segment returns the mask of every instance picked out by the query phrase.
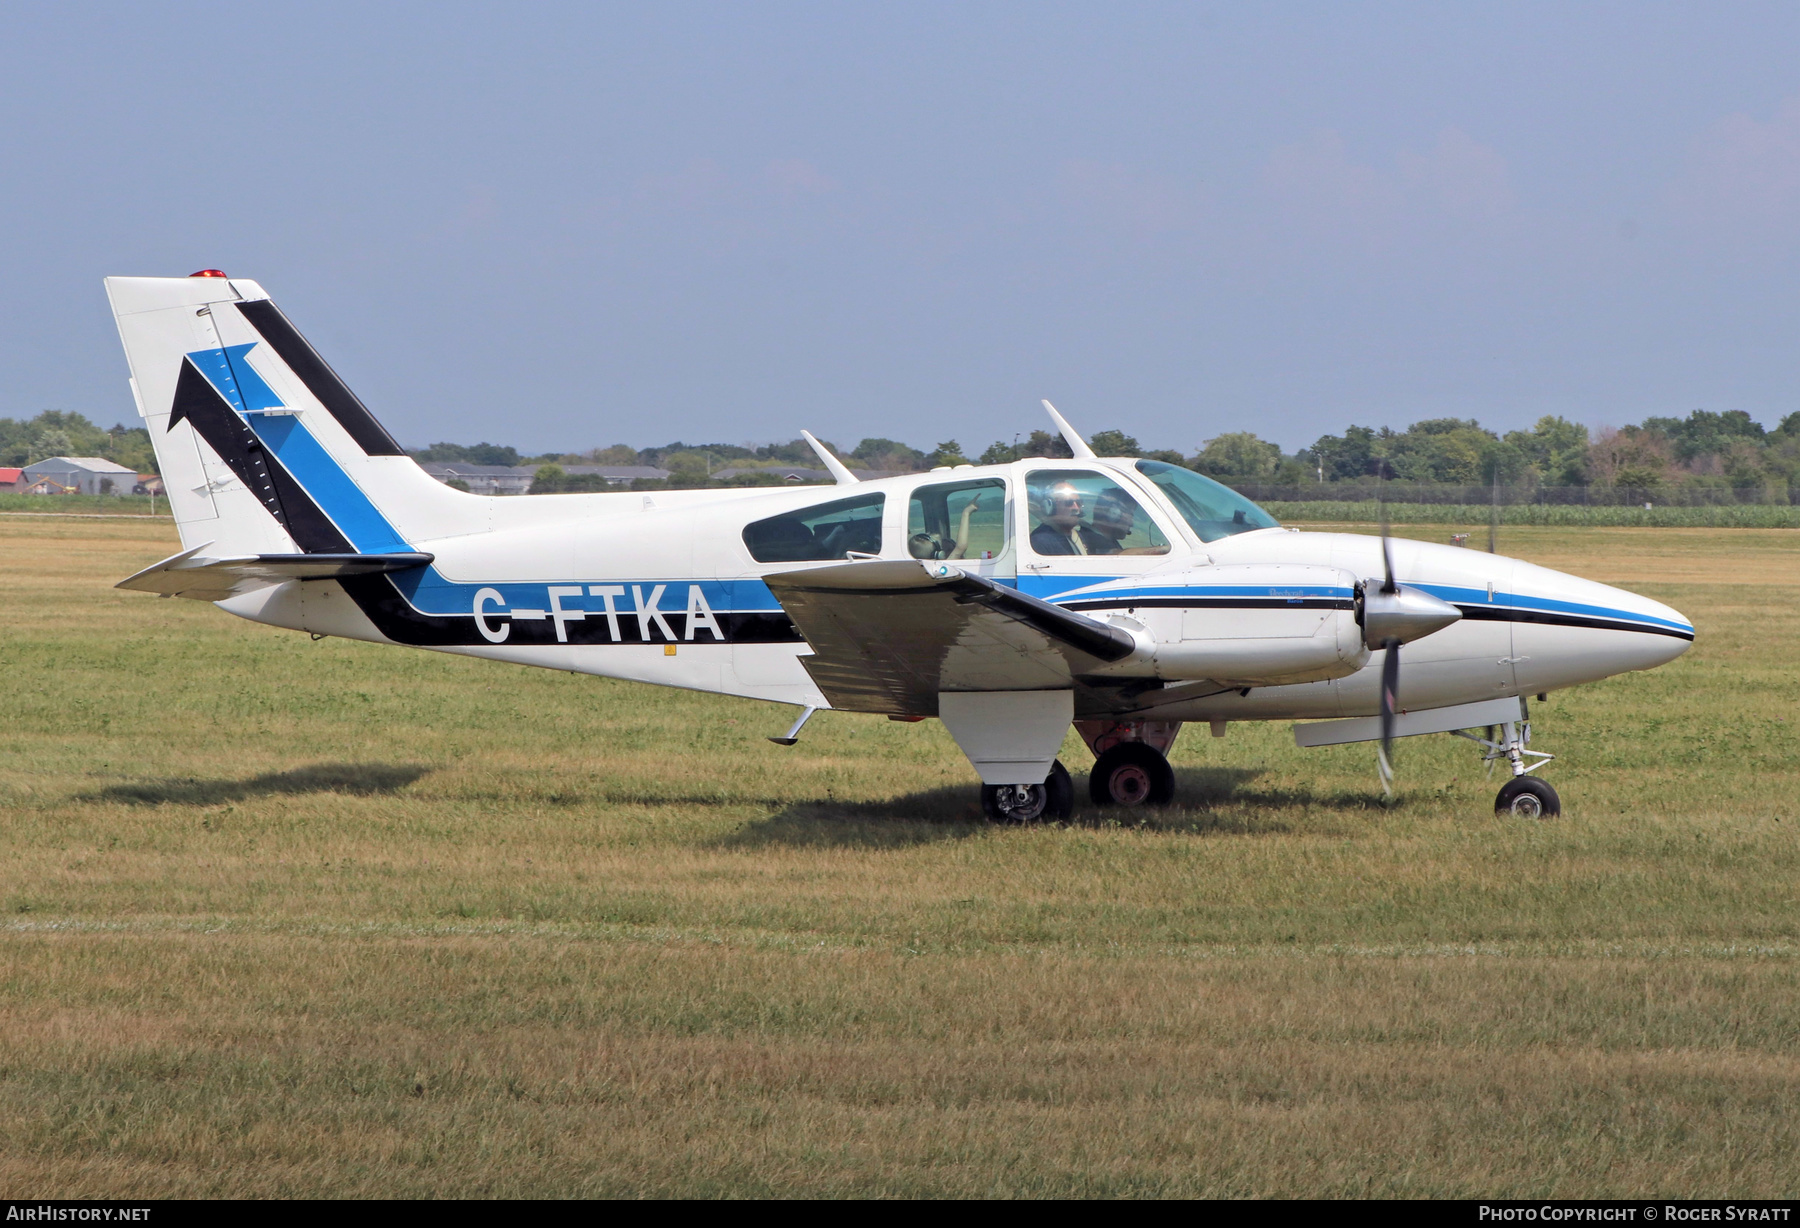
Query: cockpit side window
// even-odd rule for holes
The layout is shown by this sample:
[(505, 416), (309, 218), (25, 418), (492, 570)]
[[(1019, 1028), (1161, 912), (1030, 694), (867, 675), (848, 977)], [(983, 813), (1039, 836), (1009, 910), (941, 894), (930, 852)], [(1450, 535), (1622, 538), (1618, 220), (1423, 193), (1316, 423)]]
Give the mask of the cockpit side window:
[(1031, 547), (1038, 555), (1155, 555), (1168, 553), (1171, 547), (1165, 535), (1135, 498), (1115, 478), (1089, 470), (1058, 470), (1034, 470), (1027, 475)]
[(1008, 538), (1008, 523), (1006, 513), (1006, 483), (996, 477), (927, 485), (915, 489), (909, 503), (907, 547), (912, 557), (924, 560), (976, 560), (997, 558), (1005, 551)]
[(1155, 484), (1203, 541), (1211, 542), (1227, 536), (1259, 529), (1279, 527), (1279, 523), (1261, 508), (1230, 489), (1191, 470), (1161, 462), (1137, 461), (1137, 469)]
[(846, 558), (849, 551), (877, 555), (881, 549), (881, 532), (885, 495), (878, 492), (814, 506), (753, 522), (743, 529), (743, 539), (753, 559), (760, 563), (819, 561)]

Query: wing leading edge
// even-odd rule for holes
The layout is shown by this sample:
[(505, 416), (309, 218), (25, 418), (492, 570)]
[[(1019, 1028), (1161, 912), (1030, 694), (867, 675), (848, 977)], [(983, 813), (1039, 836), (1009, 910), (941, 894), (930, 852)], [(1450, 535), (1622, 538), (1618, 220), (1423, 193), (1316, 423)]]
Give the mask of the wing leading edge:
[(1121, 661), (1138, 649), (1137, 641), (1127, 632), (955, 568), (908, 560), (859, 562), (771, 575), (765, 581), (815, 652), (801, 661), (835, 708), (910, 716), (936, 716), (939, 692), (1061, 690), (1079, 687), (1078, 678), (1098, 664)]

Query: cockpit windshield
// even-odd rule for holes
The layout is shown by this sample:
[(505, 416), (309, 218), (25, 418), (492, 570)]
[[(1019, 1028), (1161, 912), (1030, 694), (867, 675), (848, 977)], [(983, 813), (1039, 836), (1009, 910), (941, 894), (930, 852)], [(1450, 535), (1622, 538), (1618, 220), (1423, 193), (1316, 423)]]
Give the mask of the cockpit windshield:
[(1204, 542), (1212, 542), (1229, 535), (1279, 526), (1277, 521), (1256, 505), (1223, 485), (1185, 468), (1161, 462), (1144, 460), (1137, 462), (1137, 469), (1156, 485)]

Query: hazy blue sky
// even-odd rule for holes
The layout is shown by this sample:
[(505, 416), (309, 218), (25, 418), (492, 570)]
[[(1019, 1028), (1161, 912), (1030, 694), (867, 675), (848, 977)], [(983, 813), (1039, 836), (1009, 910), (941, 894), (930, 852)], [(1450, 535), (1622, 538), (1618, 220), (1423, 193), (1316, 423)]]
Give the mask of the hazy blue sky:
[(1423, 416), (1467, 415), (1504, 430), (1556, 412), (1597, 425), (1702, 408), (1741, 408), (1770, 424), (1800, 403), (1800, 4), (1561, 4), (952, 5), (9, 5), (0, 10), (0, 209), (8, 296), (0, 345), (0, 416), (66, 407), (107, 423), (132, 417), (122, 358), (98, 280), (108, 273), (180, 275), (208, 265), (260, 280), (403, 442), (491, 439), (531, 448), (791, 438), (801, 426), (848, 445), (866, 434), (979, 447), (1040, 426), (1045, 395), (1087, 431), (1116, 426), (1168, 447), (1247, 427), (1293, 448), (1350, 423), (1403, 425)]

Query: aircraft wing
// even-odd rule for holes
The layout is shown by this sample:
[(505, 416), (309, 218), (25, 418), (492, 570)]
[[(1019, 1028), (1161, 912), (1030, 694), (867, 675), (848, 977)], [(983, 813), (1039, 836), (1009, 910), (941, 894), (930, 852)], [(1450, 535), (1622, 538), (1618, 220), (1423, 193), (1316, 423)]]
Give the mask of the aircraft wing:
[(1078, 678), (1099, 664), (1121, 661), (1137, 648), (1130, 633), (952, 567), (905, 560), (857, 562), (766, 576), (766, 583), (815, 652), (801, 661), (835, 708), (913, 716), (937, 715), (939, 691), (1017, 691), (1079, 688)]
[(433, 554), (418, 552), (402, 552), (383, 554), (266, 554), (211, 558), (202, 554), (212, 543), (206, 543), (174, 555), (118, 583), (114, 587), (207, 601), (219, 601), (245, 592), (294, 580), (325, 579), (399, 571), (433, 562)]

